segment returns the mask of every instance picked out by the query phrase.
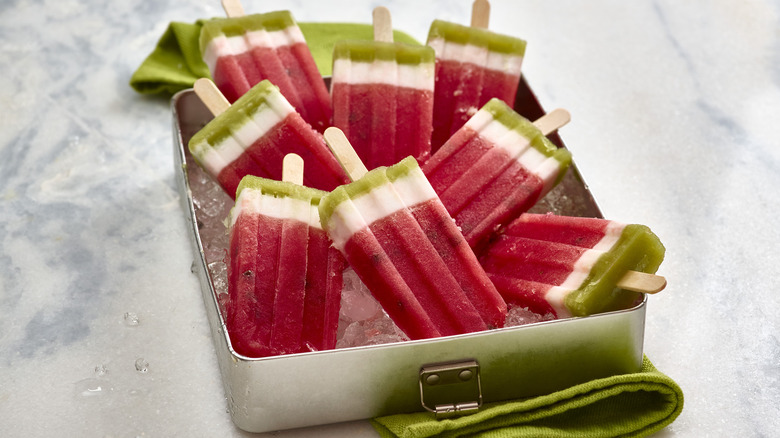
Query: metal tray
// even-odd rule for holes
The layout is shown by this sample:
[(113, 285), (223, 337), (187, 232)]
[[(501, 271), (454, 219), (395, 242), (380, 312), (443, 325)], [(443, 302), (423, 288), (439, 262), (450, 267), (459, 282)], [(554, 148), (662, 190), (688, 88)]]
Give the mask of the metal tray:
[[(232, 421), (241, 429), (252, 432), (265, 432), (362, 419), (391, 414), (431, 410), (442, 416), (478, 409), (484, 403), (546, 394), (596, 378), (638, 371), (642, 364), (646, 297), (631, 309), (585, 317), (542, 322), (521, 326), (448, 337), (254, 359), (240, 356), (231, 347), (215, 286), (221, 280), (215, 270), (224, 257), (224, 250), (203, 240), (201, 230), (220, 225), (227, 211), (211, 211), (210, 197), (227, 196), (194, 162), (187, 148), (188, 140), (213, 117), (192, 90), (185, 90), (172, 97), (175, 172), (195, 254), (193, 270), (199, 277)], [(577, 216), (602, 217), (599, 209), (576, 168), (572, 165), (564, 180), (533, 209)], [(514, 108), (532, 121), (545, 113), (523, 78)], [(561, 147), (565, 147), (559, 136), (555, 133), (550, 138)]]

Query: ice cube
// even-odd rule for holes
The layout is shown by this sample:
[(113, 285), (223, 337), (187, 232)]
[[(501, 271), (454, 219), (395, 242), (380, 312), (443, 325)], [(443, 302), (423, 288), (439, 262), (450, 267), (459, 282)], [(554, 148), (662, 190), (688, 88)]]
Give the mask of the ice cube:
[(377, 316), (382, 313), (382, 308), (354, 271), (353, 269), (347, 268), (343, 274), (343, 285), (341, 304), (340, 318), (350, 322), (358, 321), (372, 318)]
[(343, 334), (337, 342), (336, 348), (346, 348), (406, 341), (408, 339), (383, 311), (382, 314), (374, 318), (363, 320), (353, 322), (347, 326)]

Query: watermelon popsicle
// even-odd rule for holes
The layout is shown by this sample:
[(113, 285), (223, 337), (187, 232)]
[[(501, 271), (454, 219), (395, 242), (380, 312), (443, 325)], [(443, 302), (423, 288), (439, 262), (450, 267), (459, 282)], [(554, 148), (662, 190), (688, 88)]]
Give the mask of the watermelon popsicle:
[(433, 154), (480, 108), (492, 98), (500, 99), (513, 107), (521, 73), (521, 67), (527, 43), (521, 39), (492, 32), (487, 29), (489, 17), (489, 3), (485, 0), (476, 0), (473, 6), (471, 27), (438, 20), (432, 22), (426, 43), (436, 51), (436, 83), (434, 94), (433, 132), (431, 145)]
[(229, 17), (205, 21), (200, 34), (200, 52), (217, 86), (230, 102), (234, 102), (256, 84), (263, 80), (268, 80), (278, 87), (286, 98), (308, 123), (320, 132), (330, 125), (331, 113), (330, 96), (300, 29), (289, 11), (277, 11), (260, 14), (244, 15), (240, 2), (222, 2)]
[(413, 158), (409, 157), (390, 167), (381, 166), (368, 172), (357, 157), (341, 131), (330, 127), (325, 133), (326, 140), (354, 182), (337, 188), (323, 198), (319, 206), (320, 216), (323, 227), (358, 275), (395, 323), (411, 340), (478, 331), (503, 326), (506, 315), (506, 305), (490, 281)]
[(502, 101), (494, 98), (487, 103), (436, 152), (423, 166), (423, 170), (449, 212), (455, 220), (469, 244), (478, 255), (493, 234), (504, 225), (529, 209), (558, 183), (570, 165), (571, 155), (568, 150), (558, 148), (544, 136), (569, 122), (569, 113), (559, 108), (533, 123), (520, 116)]
[(645, 225), (626, 224), (604, 219), (525, 213), (510, 224), (479, 260), (481, 264), (507, 303), (523, 307), (542, 315), (550, 313), (559, 318), (588, 315), (627, 308), (636, 302), (641, 292), (654, 293), (663, 289), (667, 283), (663, 277), (654, 275), (664, 258), (665, 249), (656, 235)]
[(277, 180), (281, 179), (282, 160), (287, 153), (295, 153), (301, 156), (306, 164), (303, 183), (307, 186), (323, 190), (330, 190), (348, 181), (346, 175), (326, 145), (321, 135), (305, 122), (274, 85), (264, 79), (231, 106), (209, 79), (199, 79), (195, 84), (195, 91), (216, 117), (192, 137), (188, 146), (194, 158), (223, 188), (231, 197), (235, 197), (237, 187), (242, 178), (247, 175), (259, 176)]
[[(250, 176), (245, 177), (239, 186), (237, 200), (230, 217), (230, 259), (228, 279), (229, 300), (227, 306), (226, 324), (233, 348), (239, 354), (250, 357), (261, 357), (335, 348), (344, 261), (320, 225), (317, 205), (325, 192), (301, 186), (301, 173), (293, 173), (293, 178), (285, 177), (285, 181), (276, 181)], [(302, 167), (300, 158), (291, 153), (284, 161), (296, 158)]]
[(349, 140), (366, 167), (372, 169), (378, 166), (389, 166), (410, 155), (422, 162), (430, 157), (430, 140), (432, 129), (434, 74), (434, 52), (432, 48), (394, 42), (389, 13), (386, 8), (379, 7), (374, 10), (374, 27), (375, 41), (340, 40), (334, 47), (331, 93), (333, 105), (333, 125), (341, 129)]

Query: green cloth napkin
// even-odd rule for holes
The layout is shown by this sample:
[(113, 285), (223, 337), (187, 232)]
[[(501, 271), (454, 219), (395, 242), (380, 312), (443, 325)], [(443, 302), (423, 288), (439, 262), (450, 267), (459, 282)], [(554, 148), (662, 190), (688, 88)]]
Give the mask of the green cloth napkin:
[[(133, 74), (130, 80), (130, 87), (142, 94), (173, 93), (191, 87), (196, 80), (202, 77), (211, 77), (207, 67), (202, 59), (199, 48), (199, 37), (203, 19), (193, 23), (171, 22), (154, 49)], [(346, 23), (303, 23), (298, 23), (311, 51), (318, 68), (324, 77), (330, 75), (332, 70), (332, 54), (334, 42), (345, 39), (369, 40), (373, 39), (373, 27), (368, 24)], [(420, 44), (414, 38), (403, 32), (394, 29), (394, 41), (415, 44)]]
[(679, 386), (670, 378), (657, 370), (645, 355), (640, 372), (598, 379), (547, 395), (526, 399), (484, 405), (478, 413), (454, 419), (436, 420), (434, 414), (428, 412), (387, 416), (371, 420), (375, 428), (383, 437), (413, 438), (424, 437), (460, 437), (465, 436), (485, 438), (538, 437), (634, 437), (645, 436), (660, 430), (675, 420), (683, 408), (683, 393)]

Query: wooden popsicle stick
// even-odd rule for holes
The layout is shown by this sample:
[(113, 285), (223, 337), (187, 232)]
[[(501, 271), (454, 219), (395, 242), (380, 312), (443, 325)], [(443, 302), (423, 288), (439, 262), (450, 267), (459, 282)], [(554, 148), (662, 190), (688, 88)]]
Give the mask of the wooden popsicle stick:
[(282, 177), (282, 181), (289, 182), (299, 185), (303, 185), (304, 160), (297, 154), (293, 153), (289, 153), (283, 158)]
[(472, 7), (471, 26), (475, 28), (487, 29), (489, 24), (490, 9), (490, 5), (488, 0), (475, 0)]
[(374, 9), (372, 14), (373, 20), (373, 24), (374, 40), (380, 42), (388, 42), (392, 43), (394, 41), (391, 17), (389, 10), (386, 7), (380, 6)]
[(571, 119), (570, 113), (564, 109), (558, 108), (546, 114), (532, 123), (546, 136), (569, 123)]
[(245, 14), (242, 4), (240, 0), (222, 0), (222, 6), (228, 18), (234, 18), (244, 16)]
[(636, 271), (629, 271), (617, 282), (617, 287), (636, 292), (647, 294), (654, 294), (659, 292), (665, 288), (667, 283), (664, 277), (652, 274)]
[(214, 116), (220, 115), (230, 107), (230, 103), (222, 94), (216, 86), (210, 79), (205, 78), (201, 78), (196, 80), (193, 87), (195, 92)]
[(323, 135), (326, 143), (329, 147), (345, 171), (352, 181), (362, 178), (368, 171), (344, 134), (339, 128), (334, 127), (330, 127), (325, 130)]

